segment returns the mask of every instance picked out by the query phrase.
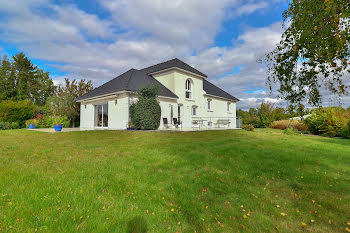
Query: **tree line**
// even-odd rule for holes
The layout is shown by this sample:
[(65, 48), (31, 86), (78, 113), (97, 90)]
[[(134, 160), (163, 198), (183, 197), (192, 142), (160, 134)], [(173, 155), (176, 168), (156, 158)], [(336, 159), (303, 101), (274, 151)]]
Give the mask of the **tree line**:
[[(41, 69), (37, 66), (33, 64), (31, 60), (22, 52), (13, 55), (10, 59), (7, 55), (0, 57), (0, 103), (6, 101), (8, 102), (2, 105), (7, 106), (19, 105), (19, 102), (27, 101), (36, 106), (37, 113), (42, 114), (49, 114), (57, 116), (64, 116), (68, 118), (72, 127), (79, 125), (80, 111), (80, 104), (75, 102), (75, 99), (86, 93), (91, 91), (93, 88), (92, 82), (84, 79), (80, 80), (69, 80), (66, 77), (63, 84), (55, 85), (48, 72)], [(6, 115), (6, 108), (3, 106), (0, 118)]]

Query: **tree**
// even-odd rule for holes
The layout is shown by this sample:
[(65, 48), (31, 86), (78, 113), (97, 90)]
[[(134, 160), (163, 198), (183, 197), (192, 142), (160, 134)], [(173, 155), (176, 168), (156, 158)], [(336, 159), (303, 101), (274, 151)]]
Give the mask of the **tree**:
[(137, 129), (147, 130), (151, 130), (158, 129), (160, 124), (161, 113), (161, 109), (159, 104), (156, 98), (159, 91), (158, 86), (151, 85), (147, 85), (139, 90), (139, 100), (135, 103), (130, 106), (130, 115), (131, 121)]
[(2, 100), (13, 99), (16, 95), (16, 83), (15, 70), (11, 62), (7, 57), (5, 54), (2, 59), (0, 57), (0, 103)]
[(66, 116), (70, 121), (73, 128), (79, 123), (80, 113), (80, 104), (75, 101), (75, 99), (93, 90), (93, 86), (91, 81), (87, 81), (83, 79), (78, 81), (74, 79), (74, 80), (70, 81), (69, 79), (65, 78), (65, 83), (55, 87), (55, 92), (53, 96), (48, 99), (47, 109), (52, 113), (57, 116)]
[(18, 53), (12, 57), (12, 62), (5, 56), (1, 59), (0, 64), (0, 100), (28, 100), (37, 105), (44, 105), (48, 97), (52, 95), (54, 90), (54, 86), (52, 81), (49, 76), (49, 72), (45, 72), (34, 65), (24, 53)]
[(347, 94), (348, 86), (345, 85), (343, 79), (344, 75), (350, 72), (349, 58), (350, 52), (349, 46), (350, 44), (350, 1), (346, 0), (289, 0), (289, 4), (287, 9), (283, 14), (283, 27), (286, 29), (279, 44), (274, 51), (270, 53), (265, 57), (269, 70), (268, 81), (271, 91), (275, 82), (279, 85), (279, 96), (290, 102), (292, 108), (299, 107), (300, 111), (302, 103), (306, 101), (313, 106), (319, 106), (322, 100), (320, 90), (324, 85), (334, 93), (340, 96)]

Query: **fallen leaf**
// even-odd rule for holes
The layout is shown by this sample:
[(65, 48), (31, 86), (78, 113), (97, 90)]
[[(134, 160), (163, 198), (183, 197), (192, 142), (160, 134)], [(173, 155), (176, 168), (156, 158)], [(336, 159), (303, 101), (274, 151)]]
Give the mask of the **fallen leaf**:
[(247, 217), (247, 215), (244, 214), (243, 217), (245, 220)]
[(280, 205), (276, 205), (277, 208), (280, 208)]
[(350, 228), (348, 227), (347, 227), (344, 229), (348, 232), (350, 232)]
[(282, 212), (281, 215), (282, 216), (286, 216), (287, 214)]
[(302, 227), (306, 227), (308, 225), (304, 222), (301, 223)]

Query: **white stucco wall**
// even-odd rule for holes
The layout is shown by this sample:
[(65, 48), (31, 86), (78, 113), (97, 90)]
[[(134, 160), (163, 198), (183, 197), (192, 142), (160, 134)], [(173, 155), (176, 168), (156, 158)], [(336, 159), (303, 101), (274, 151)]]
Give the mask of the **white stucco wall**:
[(120, 95), (102, 99), (98, 99), (85, 102), (81, 102), (81, 108), (80, 121), (81, 123), (80, 128), (83, 130), (87, 130), (100, 128), (102, 127), (95, 127), (95, 105), (102, 104), (108, 104), (108, 129), (126, 129), (128, 125), (129, 105), (129, 95), (125, 93)]
[(90, 129), (94, 127), (94, 105), (90, 104), (85, 104), (81, 103), (80, 112), (80, 128), (83, 129)]
[[(226, 99), (211, 96), (207, 96), (203, 89), (203, 78), (189, 73), (177, 70), (173, 70), (158, 74), (152, 76), (160, 82), (166, 86), (170, 83), (169, 79), (173, 79), (174, 81), (170, 89), (180, 98), (177, 101), (177, 105), (180, 105), (181, 120), (183, 124), (183, 128), (191, 128), (193, 120), (200, 118), (205, 120), (204, 123), (207, 126), (209, 121), (216, 123), (218, 119), (229, 119), (230, 123), (229, 128), (236, 128), (236, 104), (234, 101)], [(186, 91), (185, 88), (185, 83), (188, 78), (192, 81), (192, 99), (186, 99), (185, 96)], [(207, 100), (208, 98), (212, 100), (211, 103), (211, 109), (212, 110), (208, 111), (207, 106)], [(196, 112), (196, 116), (192, 115), (192, 106), (197, 106)], [(177, 117), (177, 107), (174, 103), (174, 117)], [(162, 111), (169, 111), (170, 108), (164, 104)], [(227, 111), (227, 105), (228, 101), (230, 104), (230, 111)], [(168, 112), (161, 115), (170, 115)], [(168, 121), (170, 118), (168, 116)]]

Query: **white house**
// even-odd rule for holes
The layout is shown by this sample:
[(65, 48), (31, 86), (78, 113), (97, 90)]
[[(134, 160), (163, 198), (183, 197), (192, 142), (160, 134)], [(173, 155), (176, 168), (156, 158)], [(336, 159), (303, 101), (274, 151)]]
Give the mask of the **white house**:
[(80, 126), (82, 130), (97, 129), (126, 129), (129, 124), (129, 107), (132, 102), (137, 101), (137, 91), (145, 85), (150, 84), (159, 86), (159, 93), (158, 98), (161, 108), (161, 116), (160, 129), (169, 128), (191, 129), (196, 128), (206, 129), (215, 128), (236, 128), (236, 103), (238, 99), (206, 80), (207, 76), (199, 71), (176, 58), (171, 60), (139, 70), (132, 69), (111, 80), (90, 92), (76, 99), (81, 105), (81, 113)]

